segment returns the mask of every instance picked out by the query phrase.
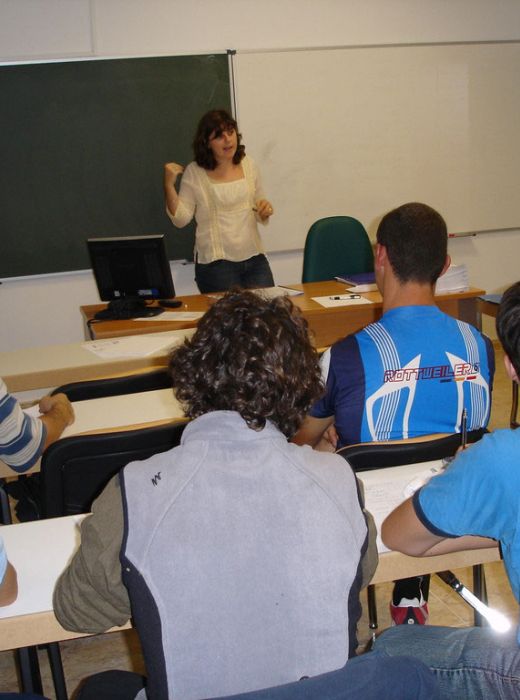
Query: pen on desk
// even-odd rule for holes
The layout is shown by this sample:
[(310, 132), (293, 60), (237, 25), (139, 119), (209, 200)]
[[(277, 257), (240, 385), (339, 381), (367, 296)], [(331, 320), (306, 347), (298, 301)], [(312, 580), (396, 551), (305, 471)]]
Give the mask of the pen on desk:
[(465, 407), (462, 412), (461, 425), (461, 449), (465, 449), (467, 442), (467, 410)]
[(348, 295), (344, 295), (330, 296), (329, 299), (332, 300), (344, 300), (355, 299), (359, 299), (362, 297), (358, 294), (352, 294)]

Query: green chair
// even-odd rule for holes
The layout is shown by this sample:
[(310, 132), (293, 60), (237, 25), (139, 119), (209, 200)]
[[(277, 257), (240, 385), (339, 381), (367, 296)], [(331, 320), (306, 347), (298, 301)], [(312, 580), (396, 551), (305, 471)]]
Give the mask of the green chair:
[(330, 280), (337, 276), (366, 272), (372, 272), (374, 268), (374, 258), (372, 245), (365, 229), (359, 221), (349, 216), (335, 216), (320, 219), (311, 226), (308, 232), (305, 243), (302, 282), (309, 282)]

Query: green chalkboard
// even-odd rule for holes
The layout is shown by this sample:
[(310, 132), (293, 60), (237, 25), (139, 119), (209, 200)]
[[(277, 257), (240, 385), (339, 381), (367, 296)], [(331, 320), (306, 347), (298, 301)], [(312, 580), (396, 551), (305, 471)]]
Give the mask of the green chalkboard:
[(0, 66), (0, 173), (0, 278), (86, 269), (90, 266), (85, 240), (90, 237), (165, 233), (170, 259), (192, 259), (194, 226), (176, 230), (166, 215), (162, 185), (163, 163), (172, 160), (185, 164), (193, 159), (191, 145), (198, 120), (209, 108), (230, 108), (229, 73), (227, 55), (211, 55), (92, 60)]

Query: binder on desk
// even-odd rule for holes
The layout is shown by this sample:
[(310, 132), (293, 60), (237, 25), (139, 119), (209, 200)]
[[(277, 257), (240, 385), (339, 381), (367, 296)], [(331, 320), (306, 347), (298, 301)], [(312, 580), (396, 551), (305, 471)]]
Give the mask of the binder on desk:
[(350, 285), (356, 285), (375, 284), (375, 272), (362, 272), (364, 273), (347, 274), (334, 277), (338, 282), (343, 282)]

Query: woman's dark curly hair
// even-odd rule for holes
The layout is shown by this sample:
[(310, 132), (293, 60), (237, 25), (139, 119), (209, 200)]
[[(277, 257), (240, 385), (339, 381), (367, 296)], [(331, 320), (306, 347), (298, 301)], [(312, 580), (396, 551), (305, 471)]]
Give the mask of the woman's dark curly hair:
[(317, 352), (312, 346), (308, 335), (307, 322), (287, 296), (268, 299), (250, 291), (237, 291), (233, 290), (213, 305), (201, 319), (194, 335), (173, 351), (169, 365), (174, 390), (188, 417), (194, 418), (211, 411), (224, 410), (237, 411), (252, 429), (260, 431), (270, 419), (288, 439), (296, 432), (308, 410), (323, 390)]
[(217, 165), (215, 158), (209, 144), (209, 139), (213, 132), (218, 136), (229, 128), (235, 129), (237, 136), (237, 149), (232, 160), (234, 164), (239, 164), (245, 155), (245, 146), (241, 144), (241, 135), (238, 131), (237, 123), (226, 110), (213, 110), (206, 113), (199, 122), (193, 143), (193, 149), (196, 163), (201, 167), (207, 170), (214, 170)]

